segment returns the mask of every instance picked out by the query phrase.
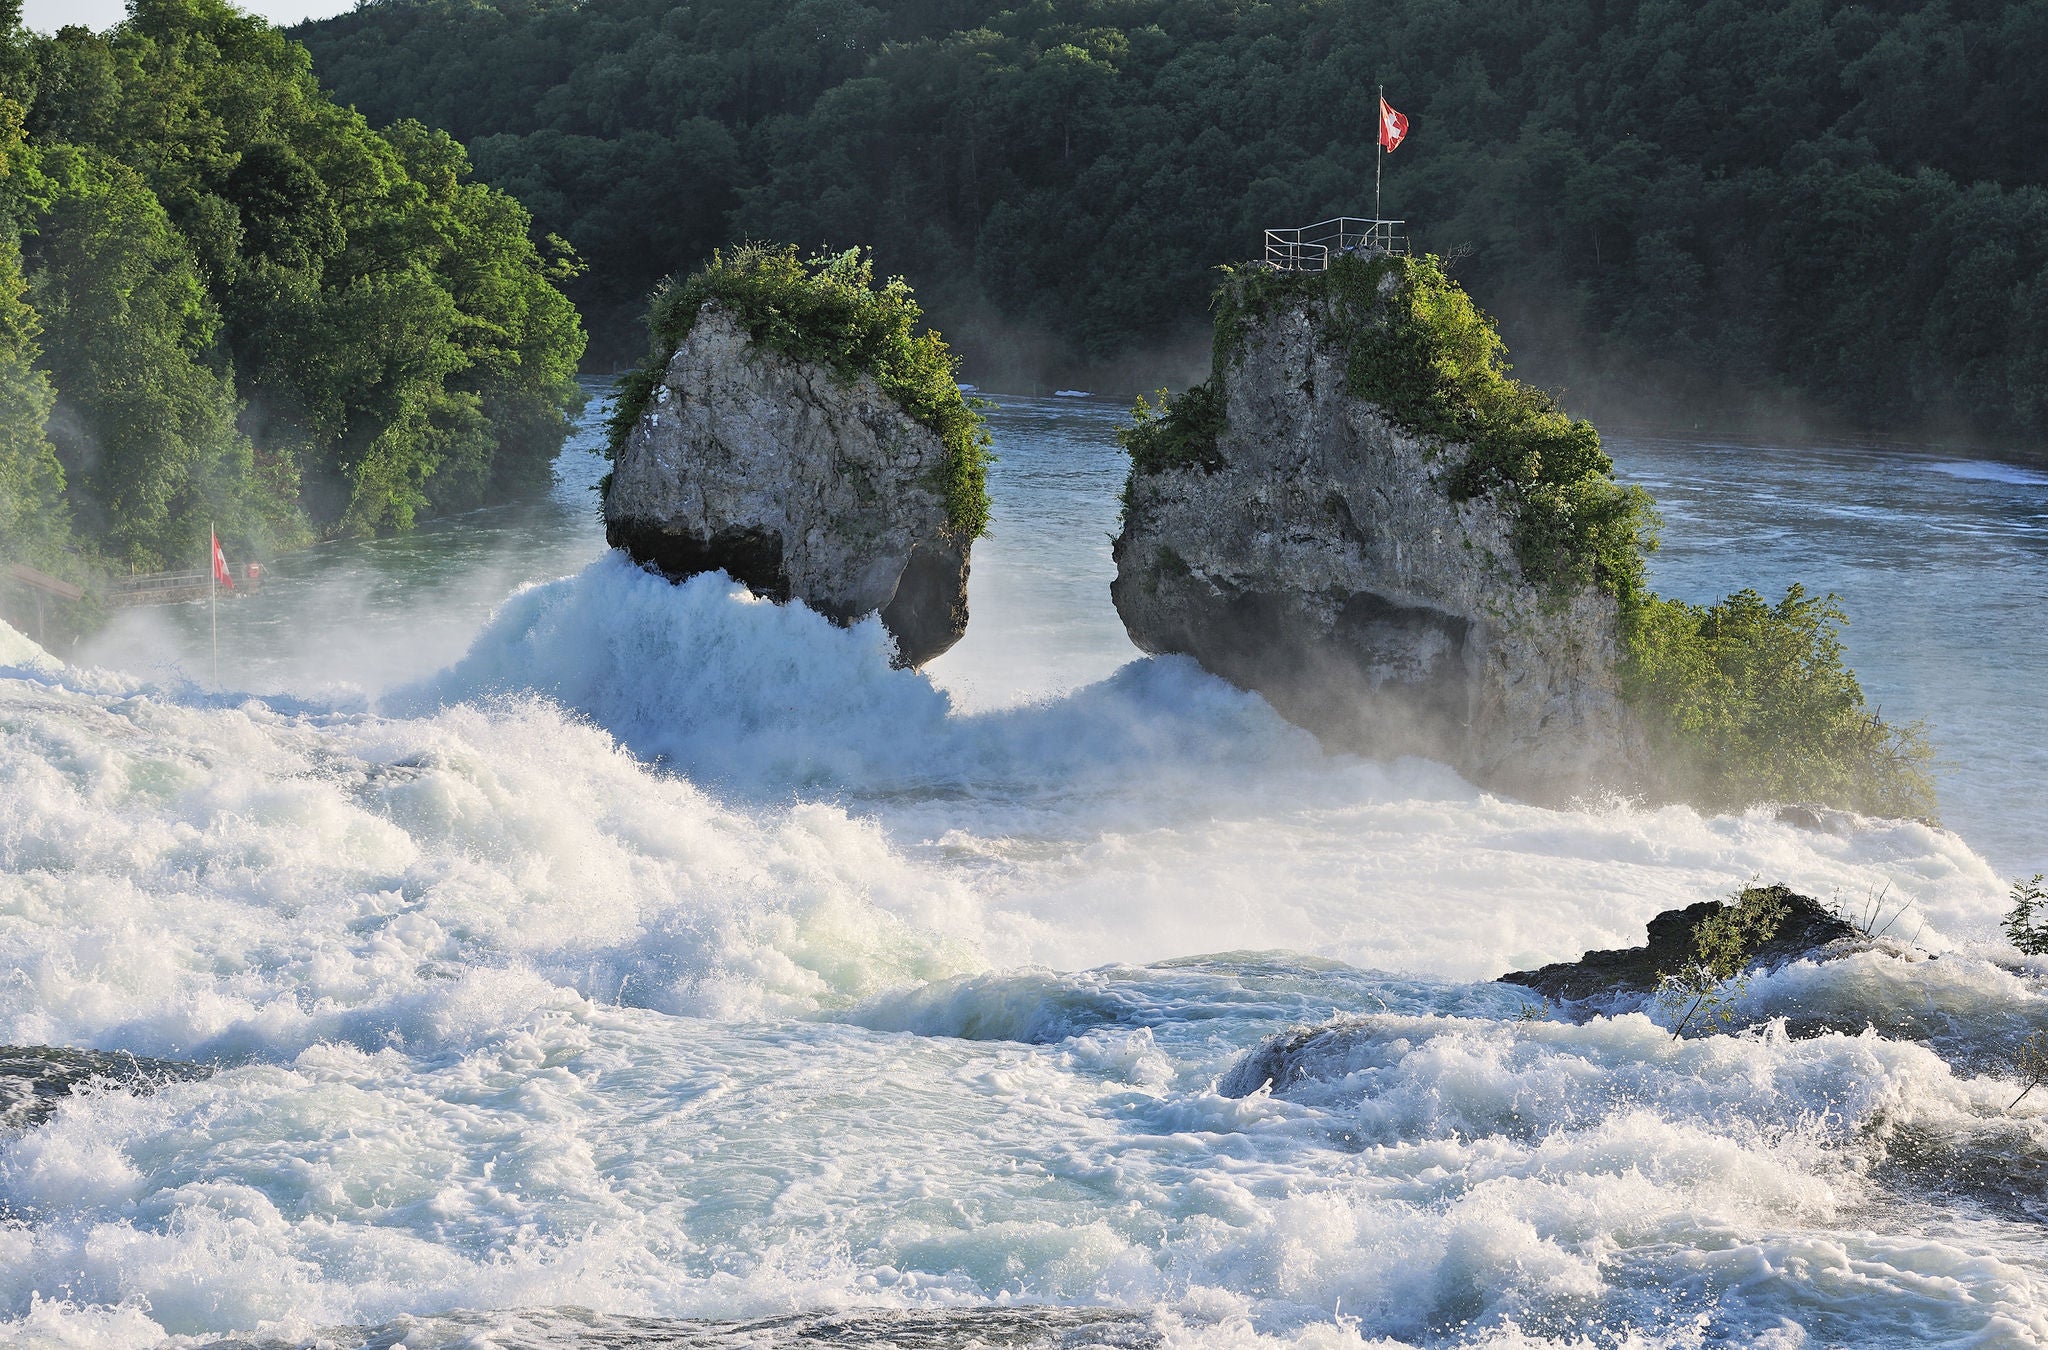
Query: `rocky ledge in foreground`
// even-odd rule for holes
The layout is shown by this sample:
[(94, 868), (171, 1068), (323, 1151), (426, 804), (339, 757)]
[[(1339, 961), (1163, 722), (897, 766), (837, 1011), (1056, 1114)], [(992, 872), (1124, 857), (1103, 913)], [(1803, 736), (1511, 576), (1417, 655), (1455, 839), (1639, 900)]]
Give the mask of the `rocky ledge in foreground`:
[[(1510, 972), (1499, 977), (1500, 982), (1527, 987), (1547, 999), (1561, 1002), (1655, 993), (1661, 974), (1677, 972), (1696, 958), (1695, 931), (1701, 922), (1724, 909), (1724, 901), (1705, 901), (1688, 907), (1662, 912), (1648, 922), (1646, 945), (1625, 949), (1588, 951), (1577, 961), (1550, 964), (1535, 970)], [(1805, 958), (1824, 957), (1833, 943), (1844, 943), (1846, 949), (1862, 949), (1858, 930), (1814, 899), (1780, 885), (1765, 889), (1787, 907), (1776, 932), (1749, 955), (1748, 969), (1769, 971)]]
[[(1133, 642), (1148, 653), (1187, 653), (1211, 672), (1264, 696), (1278, 712), (1334, 748), (1381, 756), (1415, 753), (1447, 761), (1478, 784), (1528, 799), (1554, 802), (1603, 787), (1631, 785), (1640, 775), (1635, 726), (1620, 697), (1616, 603), (1584, 560), (1532, 581), (1522, 555), (1532, 550), (1524, 484), (1493, 484), (1475, 447), (1409, 428), (1387, 403), (1359, 392), (1405, 357), (1379, 351), (1420, 265), (1384, 258), (1371, 264), (1347, 260), (1320, 277), (1237, 276), (1220, 293), (1217, 354), (1211, 378), (1126, 435), (1133, 462), (1111, 596)], [(1590, 491), (1612, 496), (1594, 435), (1514, 385), (1556, 437), (1586, 442)]]
[(40, 1124), (52, 1117), (63, 1099), (94, 1081), (111, 1082), (131, 1091), (149, 1091), (161, 1083), (204, 1078), (214, 1072), (211, 1065), (153, 1059), (122, 1052), (43, 1046), (0, 1046), (0, 1130), (26, 1129)]
[(897, 644), (899, 665), (919, 665), (952, 647), (966, 631), (970, 537), (949, 526), (945, 481), (949, 452), (939, 435), (907, 414), (869, 375), (844, 380), (827, 367), (793, 359), (753, 340), (725, 306), (707, 301), (697, 314), (616, 455), (605, 503), (607, 541), (675, 581), (721, 568), (759, 595), (779, 601), (797, 599), (842, 625), (878, 613)]

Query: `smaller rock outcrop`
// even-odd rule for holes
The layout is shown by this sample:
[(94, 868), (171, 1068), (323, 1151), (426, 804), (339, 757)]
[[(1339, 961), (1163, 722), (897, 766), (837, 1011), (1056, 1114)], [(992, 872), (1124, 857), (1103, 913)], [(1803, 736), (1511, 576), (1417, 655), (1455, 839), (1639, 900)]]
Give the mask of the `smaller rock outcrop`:
[(755, 345), (731, 315), (713, 301), (704, 306), (618, 456), (605, 503), (607, 541), (674, 580), (721, 569), (759, 594), (779, 601), (798, 599), (836, 622), (849, 623), (878, 612), (897, 643), (901, 663), (916, 666), (952, 647), (966, 631), (969, 546), (949, 535), (944, 494), (935, 483), (946, 452), (938, 435), (909, 418), (869, 377), (843, 383), (830, 371)]
[[(1685, 908), (1662, 912), (1648, 922), (1646, 945), (1625, 949), (1587, 951), (1578, 961), (1555, 963), (1530, 971), (1510, 972), (1499, 977), (1500, 982), (1524, 986), (1553, 1001), (1571, 1002), (1655, 993), (1662, 974), (1676, 972), (1696, 958), (1695, 931), (1703, 920), (1723, 911), (1723, 901), (1705, 901)], [(1781, 885), (1763, 889), (1786, 908), (1777, 930), (1750, 955), (1748, 969), (1769, 971), (1802, 959), (1826, 955), (1831, 944), (1851, 942), (1861, 936), (1853, 926), (1815, 900)]]
[(721, 568), (765, 598), (795, 600), (844, 625), (877, 613), (896, 641), (899, 664), (917, 666), (950, 648), (965, 632), (970, 543), (986, 522), (984, 430), (953, 382), (953, 360), (934, 334), (912, 332), (921, 315), (900, 280), (877, 286), (862, 254), (799, 261), (793, 251), (748, 247), (722, 257), (659, 297), (650, 321), (659, 344), (648, 368), (627, 382), (623, 414), (614, 420), (613, 469), (603, 504), (608, 542), (675, 581)]

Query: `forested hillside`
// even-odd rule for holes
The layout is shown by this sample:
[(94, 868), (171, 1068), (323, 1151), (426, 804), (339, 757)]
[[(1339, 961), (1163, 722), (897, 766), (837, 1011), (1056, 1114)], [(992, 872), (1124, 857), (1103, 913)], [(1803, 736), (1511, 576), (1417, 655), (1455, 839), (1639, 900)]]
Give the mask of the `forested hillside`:
[(1410, 141), (1387, 161), (1387, 202), (1501, 320), (1530, 378), (1562, 385), (1578, 409), (1715, 420), (1794, 411), (1876, 430), (1963, 430), (2022, 438), (2048, 430), (2048, 167), (2048, 1), (1639, 3), (1628, 0), (1033, 0), (935, 0), (871, 7), (852, 0), (385, 0), (302, 30), (323, 79), (377, 124), (412, 116), (466, 141), (484, 178), (512, 192), (592, 263), (577, 292), (607, 364), (638, 355), (637, 315), (656, 276), (740, 235), (833, 247), (872, 242), (881, 268), (907, 274), (948, 336), (983, 377), (1144, 379), (1160, 350), (1200, 332), (1214, 264), (1255, 254), (1262, 227), (1372, 211), (1374, 84), (1414, 120)]
[(22, 561), (86, 581), (97, 571), (203, 566), (209, 520), (217, 524), (231, 557), (259, 556), (317, 535), (405, 528), (418, 514), (470, 507), (542, 478), (565, 433), (584, 338), (575, 311), (556, 286), (574, 267), (565, 254), (546, 258), (530, 236), (530, 217), (505, 193), (469, 180), (465, 150), (444, 132), (403, 120), (380, 132), (321, 93), (304, 49), (218, 0), (138, 0), (127, 23), (102, 36), (72, 27), (49, 39), (22, 30), (17, 0), (0, 1), (0, 561)]

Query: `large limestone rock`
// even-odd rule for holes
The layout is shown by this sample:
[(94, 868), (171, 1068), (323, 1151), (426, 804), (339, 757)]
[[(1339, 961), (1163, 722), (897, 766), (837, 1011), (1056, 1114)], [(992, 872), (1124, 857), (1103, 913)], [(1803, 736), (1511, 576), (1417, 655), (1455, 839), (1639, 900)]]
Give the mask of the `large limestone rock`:
[(1187, 653), (1212, 672), (1263, 695), (1281, 713), (1335, 747), (1383, 756), (1412, 752), (1449, 762), (1480, 785), (1529, 799), (1557, 801), (1600, 786), (1634, 783), (1637, 735), (1619, 696), (1616, 606), (1593, 587), (1563, 597), (1541, 592), (1519, 575), (1507, 515), (1486, 497), (1453, 504), (1444, 483), (1464, 448), (1434, 449), (1346, 390), (1346, 353), (1325, 339), (1310, 304), (1295, 301), (1253, 322), (1235, 358), (1220, 373), (1228, 423), (1215, 444), (1221, 467), (1186, 466), (1133, 475), (1115, 557), (1114, 602), (1135, 644), (1151, 653)]
[(966, 631), (969, 542), (950, 533), (941, 486), (945, 449), (938, 435), (905, 414), (869, 376), (844, 384), (830, 371), (757, 346), (721, 306), (709, 302), (677, 349), (641, 418), (618, 453), (605, 503), (607, 540), (675, 580), (718, 568), (775, 600), (798, 599), (841, 624), (878, 612), (897, 643), (900, 664), (919, 665), (951, 647)]

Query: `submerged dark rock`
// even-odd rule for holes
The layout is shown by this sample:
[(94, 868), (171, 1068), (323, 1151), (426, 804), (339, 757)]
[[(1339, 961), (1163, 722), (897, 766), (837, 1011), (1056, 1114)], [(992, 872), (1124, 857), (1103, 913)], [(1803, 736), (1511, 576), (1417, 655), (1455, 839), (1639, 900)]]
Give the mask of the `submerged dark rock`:
[(210, 1065), (146, 1058), (125, 1052), (37, 1046), (0, 1046), (0, 1129), (14, 1130), (30, 1128), (47, 1121), (65, 1098), (92, 1082), (110, 1082), (130, 1091), (146, 1092), (163, 1083), (205, 1078), (214, 1071)]
[(1854, 813), (1814, 803), (1788, 803), (1777, 806), (1773, 814), (1776, 821), (1796, 828), (1846, 837), (1865, 827), (1865, 820)]
[[(1704, 901), (1686, 908), (1662, 912), (1648, 922), (1646, 944), (1635, 948), (1588, 951), (1577, 961), (1550, 964), (1535, 970), (1510, 972), (1499, 977), (1500, 982), (1530, 988), (1550, 1000), (1567, 1001), (1655, 992), (1662, 973), (1675, 972), (1696, 957), (1694, 933), (1700, 922), (1724, 909), (1724, 901)], [(1801, 959), (1822, 955), (1831, 944), (1859, 938), (1857, 929), (1814, 899), (1780, 885), (1766, 888), (1786, 905), (1786, 914), (1775, 934), (1752, 954), (1749, 969), (1773, 970)]]
[(673, 581), (721, 569), (766, 599), (799, 601), (843, 625), (878, 613), (897, 643), (899, 664), (917, 666), (951, 648), (966, 631), (969, 542), (950, 526), (944, 484), (948, 450), (938, 434), (909, 416), (869, 375), (849, 380), (756, 343), (721, 305), (705, 304), (618, 453), (605, 504), (607, 541)]

